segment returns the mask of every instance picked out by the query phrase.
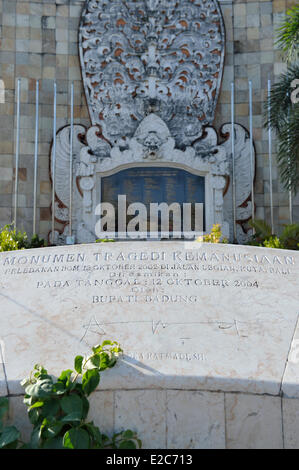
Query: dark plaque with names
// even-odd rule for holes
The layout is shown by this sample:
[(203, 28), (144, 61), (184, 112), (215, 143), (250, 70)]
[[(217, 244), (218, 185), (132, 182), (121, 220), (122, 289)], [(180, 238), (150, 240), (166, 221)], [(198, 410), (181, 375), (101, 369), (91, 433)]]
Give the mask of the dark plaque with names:
[[(149, 214), (150, 203), (166, 203), (169, 205), (173, 203), (178, 203), (182, 206), (185, 203), (205, 203), (205, 177), (193, 174), (181, 169), (162, 167), (140, 167), (120, 171), (110, 176), (102, 177), (102, 202), (108, 202), (114, 205), (117, 210), (118, 195), (125, 195), (127, 199), (127, 206), (138, 201), (146, 205)], [(194, 214), (194, 209), (191, 213)]]

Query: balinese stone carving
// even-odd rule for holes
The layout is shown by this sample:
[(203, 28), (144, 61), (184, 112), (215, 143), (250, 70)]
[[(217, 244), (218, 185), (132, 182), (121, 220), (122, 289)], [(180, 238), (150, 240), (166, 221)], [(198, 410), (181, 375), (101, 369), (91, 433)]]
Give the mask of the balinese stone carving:
[[(204, 175), (209, 189), (206, 193), (206, 206), (207, 228), (211, 228), (212, 223), (221, 223), (225, 234), (232, 238), (232, 187), (231, 126), (227, 124), (222, 127), (220, 134), (226, 137), (221, 141), (212, 126), (222, 77), (224, 50), (224, 30), (222, 16), (216, 0), (170, 0), (166, 1), (152, 0), (88, 0), (83, 10), (80, 27), (79, 44), (82, 72), (92, 126), (87, 131), (81, 126), (76, 126), (74, 153), (74, 231), (79, 242), (94, 241), (95, 207), (100, 201), (100, 177), (109, 172), (116, 172), (125, 167), (153, 165), (163, 163), (167, 166), (181, 167)], [(236, 123), (235, 128), (236, 178), (236, 196), (239, 242), (246, 241), (246, 225), (251, 215), (251, 204), (250, 199), (252, 176), (250, 172), (250, 142), (247, 131)], [(61, 220), (67, 221), (68, 193), (67, 172), (62, 169), (68, 168), (69, 131), (65, 128), (58, 133), (56, 182), (60, 211), (64, 208)]]
[(114, 0), (88, 1), (83, 12), (80, 27), (80, 52), (82, 71), (92, 124), (101, 124), (104, 136), (113, 144), (123, 136), (133, 135), (140, 121), (150, 112), (154, 112), (166, 122), (179, 148), (190, 143), (202, 135), (202, 126), (213, 123), (222, 74), (224, 51), (224, 28), (221, 14), (217, 3), (213, 0), (178, 0), (158, 1), (138, 0), (134, 1)]

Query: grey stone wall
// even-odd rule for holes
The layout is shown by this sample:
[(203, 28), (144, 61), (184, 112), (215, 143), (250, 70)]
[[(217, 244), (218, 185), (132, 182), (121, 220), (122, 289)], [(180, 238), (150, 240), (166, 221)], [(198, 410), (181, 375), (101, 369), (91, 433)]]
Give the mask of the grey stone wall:
[[(89, 119), (82, 84), (78, 53), (78, 26), (84, 0), (0, 0), (0, 75), (5, 87), (5, 102), (0, 104), (0, 121), (2, 134), (0, 141), (0, 227), (13, 220), (13, 197), (15, 157), (16, 89), (17, 78), (21, 78), (21, 143), (19, 177), (19, 196), (18, 225), (31, 235), (33, 210), (33, 178), (35, 107), (35, 83), (38, 78), (41, 86), (40, 95), (39, 172), (38, 193), (38, 231), (41, 236), (47, 236), (51, 225), (51, 187), (49, 177), (49, 155), (52, 135), (53, 95), (53, 81), (56, 80), (58, 89), (57, 128), (70, 123), (69, 89), (73, 80), (75, 89), (75, 123), (89, 126)], [(230, 82), (235, 79), (236, 89), (236, 122), (249, 128), (248, 107), (248, 79), (252, 80), (253, 86), (254, 136), (257, 154), (256, 195), (257, 217), (270, 221), (269, 195), (269, 172), (267, 148), (267, 133), (262, 127), (262, 109), (266, 94), (268, 76), (274, 80), (285, 67), (280, 52), (274, 48), (273, 33), (277, 24), (288, 7), (297, 1), (276, 0), (270, 1), (225, 1), (220, 1), (226, 27), (226, 57), (223, 83), (217, 110), (216, 127), (230, 120)], [(274, 213), (276, 229), (289, 220), (288, 195), (282, 188), (274, 165)], [(294, 220), (299, 222), (299, 197), (294, 202)]]

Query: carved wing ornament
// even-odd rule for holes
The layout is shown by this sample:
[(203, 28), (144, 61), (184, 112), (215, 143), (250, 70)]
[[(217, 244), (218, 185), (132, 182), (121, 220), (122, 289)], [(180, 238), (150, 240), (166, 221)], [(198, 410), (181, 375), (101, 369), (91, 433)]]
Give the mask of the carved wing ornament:
[(222, 75), (224, 52), (224, 29), (222, 17), (217, 2), (213, 0), (174, 0), (160, 1), (138, 0), (134, 1), (116, 0), (87, 0), (81, 19), (79, 41), (81, 64), (87, 100), (92, 123), (101, 125), (105, 137), (114, 145), (119, 139), (125, 136), (132, 137), (142, 119), (153, 111), (166, 122), (179, 147), (190, 144), (190, 139), (181, 131), (182, 121), (186, 121), (189, 134), (193, 132), (193, 139), (201, 135), (202, 126), (213, 123)]

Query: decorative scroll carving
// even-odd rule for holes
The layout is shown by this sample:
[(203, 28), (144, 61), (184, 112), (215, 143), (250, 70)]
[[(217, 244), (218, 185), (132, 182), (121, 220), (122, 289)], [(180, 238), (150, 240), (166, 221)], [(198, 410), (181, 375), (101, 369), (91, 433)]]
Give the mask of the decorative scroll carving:
[(117, 0), (90, 0), (86, 5), (81, 18), (79, 41), (82, 71), (90, 114), (93, 124), (100, 124), (104, 135), (113, 144), (124, 137), (133, 135), (140, 121), (152, 111), (162, 118), (168, 126), (179, 148), (190, 144), (202, 135), (202, 127), (213, 122), (221, 82), (224, 52), (224, 30), (222, 18), (217, 2), (213, 0), (173, 0), (163, 1), (137, 0), (133, 1)]
[[(235, 138), (235, 162), (236, 184), (236, 207), (237, 229), (237, 239), (239, 243), (245, 243), (248, 239), (248, 233), (253, 230), (248, 227), (247, 223), (252, 215), (252, 206), (251, 199), (252, 181), (255, 177), (255, 148), (252, 149), (254, 161), (253, 164), (254, 165), (253, 172), (251, 170), (251, 161), (250, 157), (251, 151), (249, 134), (247, 130), (240, 125), (234, 124)], [(226, 152), (229, 166), (230, 180), (232, 182), (232, 166), (231, 143), (231, 124), (224, 124), (221, 129), (221, 135), (229, 134), (229, 137), (222, 145)], [(230, 184), (225, 195), (223, 211), (225, 220), (233, 221), (232, 190), (232, 184)], [(233, 227), (230, 223), (230, 238), (233, 239)]]

